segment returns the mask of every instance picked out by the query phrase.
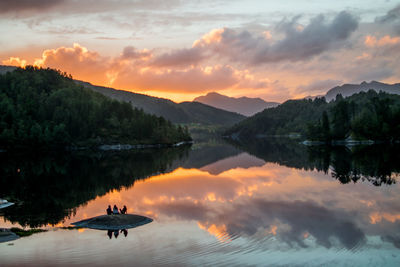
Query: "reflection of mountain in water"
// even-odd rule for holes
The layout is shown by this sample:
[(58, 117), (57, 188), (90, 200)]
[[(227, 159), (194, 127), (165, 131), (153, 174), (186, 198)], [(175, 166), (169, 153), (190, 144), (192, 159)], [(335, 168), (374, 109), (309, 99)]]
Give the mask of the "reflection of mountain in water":
[(248, 154), (249, 153), (239, 153), (241, 154), (237, 155), (226, 158), (220, 160), (205, 166), (201, 168), (201, 170), (206, 171), (211, 174), (216, 175), (218, 175), (223, 172), (233, 169), (238, 168), (242, 168), (247, 169), (253, 167), (259, 167), (264, 165), (265, 161), (253, 156)]
[(239, 149), (221, 140), (222, 141), (212, 141), (208, 143), (201, 143), (193, 145), (190, 152), (187, 157), (179, 161), (175, 161), (173, 165), (175, 168), (179, 167), (188, 168), (186, 169), (195, 168), (199, 169), (203, 167), (214, 163), (215, 162), (240, 154), (242, 151)]
[(172, 170), (172, 163), (175, 159), (184, 157), (188, 151), (187, 147), (176, 148), (101, 154), (66, 154), (62, 153), (49, 155), (18, 155), (0, 154), (0, 195), (18, 204), (12, 207), (2, 210), (5, 218), (12, 222), (17, 222), (23, 226), (35, 227), (50, 224), (56, 224), (73, 213), (75, 208), (98, 196), (104, 195), (114, 189), (119, 189), (132, 186), (136, 180), (144, 179), (155, 174), (167, 172)]
[(257, 139), (252, 142), (235, 143), (236, 146), (266, 161), (289, 167), (293, 167), (299, 169), (324, 171), (327, 174), (329, 169), (333, 178), (337, 179), (344, 184), (351, 182), (364, 181), (368, 181), (377, 186), (384, 184), (391, 184), (396, 182), (395, 178), (400, 172), (400, 145), (383, 145), (361, 146), (350, 148), (343, 146), (313, 146), (309, 147), (298, 143), (297, 141), (286, 139)]

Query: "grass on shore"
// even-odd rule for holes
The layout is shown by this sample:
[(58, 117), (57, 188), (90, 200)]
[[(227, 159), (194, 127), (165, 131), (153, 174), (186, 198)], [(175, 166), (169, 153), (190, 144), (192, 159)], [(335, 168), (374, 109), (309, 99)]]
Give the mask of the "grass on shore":
[(21, 237), (25, 237), (29, 236), (33, 234), (44, 232), (46, 232), (49, 230), (39, 229), (33, 229), (25, 230), (20, 228), (14, 227), (10, 229), (10, 231), (16, 234)]

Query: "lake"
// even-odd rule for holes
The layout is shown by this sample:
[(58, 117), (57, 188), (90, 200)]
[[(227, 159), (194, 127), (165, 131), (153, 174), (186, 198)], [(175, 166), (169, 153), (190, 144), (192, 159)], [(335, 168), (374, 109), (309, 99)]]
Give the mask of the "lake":
[[(91, 265), (108, 266), (113, 265), (194, 266), (198, 265), (225, 266), (400, 266), (400, 189), (398, 183), (400, 171), (400, 147), (379, 145), (363, 147), (308, 147), (291, 140), (273, 140), (263, 139), (251, 143), (233, 144), (215, 140), (189, 147), (123, 152), (91, 153), (86, 152), (34, 154), (0, 153), (0, 197), (17, 204), (0, 210), (0, 227), (38, 227), (50, 230), (13, 241), (0, 243), (0, 266), (14, 265), (49, 266)], [(86, 229), (63, 229), (73, 222), (103, 214), (109, 204), (121, 207), (126, 204), (129, 213), (144, 215), (154, 219), (151, 223), (124, 231), (116, 232)]]

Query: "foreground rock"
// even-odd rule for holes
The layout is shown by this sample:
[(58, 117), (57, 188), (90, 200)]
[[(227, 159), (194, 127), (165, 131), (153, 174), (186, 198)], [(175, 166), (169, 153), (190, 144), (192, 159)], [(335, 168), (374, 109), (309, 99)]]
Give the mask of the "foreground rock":
[(19, 236), (12, 232), (8, 229), (4, 229), (0, 228), (0, 243), (5, 242), (7, 242), (15, 240), (20, 238)]
[(9, 202), (6, 200), (0, 199), (0, 209), (8, 207), (12, 205), (14, 205), (14, 203), (10, 202)]
[(118, 214), (116, 215), (103, 215), (72, 223), (76, 227), (88, 228), (102, 230), (117, 230), (134, 228), (154, 221), (152, 219), (144, 216), (132, 214)]

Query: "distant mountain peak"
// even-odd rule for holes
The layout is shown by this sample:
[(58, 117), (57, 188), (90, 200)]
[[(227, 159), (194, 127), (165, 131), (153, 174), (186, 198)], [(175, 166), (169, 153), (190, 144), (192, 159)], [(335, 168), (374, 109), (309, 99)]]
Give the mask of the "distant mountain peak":
[(388, 84), (372, 80), (374, 81), (368, 82), (364, 81), (359, 84), (344, 84), (340, 86), (337, 86), (331, 89), (326, 93), (325, 97), (328, 102), (336, 98), (337, 95), (340, 94), (344, 97), (347, 97), (360, 92), (366, 92), (370, 90), (374, 90), (377, 92), (382, 91), (391, 94), (400, 94), (400, 83), (394, 84)]
[(260, 98), (250, 98), (245, 96), (236, 98), (220, 94), (216, 92), (210, 92), (205, 95), (197, 97), (192, 101), (198, 102), (209, 105), (214, 107), (232, 112), (236, 112), (243, 115), (247, 116), (251, 116), (267, 108), (274, 107), (280, 103), (272, 102), (267, 102)]

